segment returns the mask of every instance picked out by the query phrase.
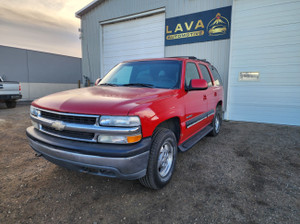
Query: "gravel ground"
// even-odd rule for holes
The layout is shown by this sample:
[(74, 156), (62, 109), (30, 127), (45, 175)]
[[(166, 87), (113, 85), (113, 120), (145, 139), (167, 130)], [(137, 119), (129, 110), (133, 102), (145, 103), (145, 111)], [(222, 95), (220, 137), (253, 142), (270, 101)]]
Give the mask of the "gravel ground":
[(300, 127), (240, 122), (223, 122), (221, 133), (216, 137), (206, 137), (190, 150), (179, 154), (175, 173), (170, 184), (161, 190), (157, 191), (147, 189), (141, 186), (138, 181), (128, 181), (99, 177), (70, 171), (52, 164), (41, 158), (37, 158), (27, 142), (25, 131), (26, 127), (30, 126), (28, 103), (19, 103), (15, 109), (6, 109), (4, 104), (0, 104), (0, 223), (150, 223), (300, 223)]

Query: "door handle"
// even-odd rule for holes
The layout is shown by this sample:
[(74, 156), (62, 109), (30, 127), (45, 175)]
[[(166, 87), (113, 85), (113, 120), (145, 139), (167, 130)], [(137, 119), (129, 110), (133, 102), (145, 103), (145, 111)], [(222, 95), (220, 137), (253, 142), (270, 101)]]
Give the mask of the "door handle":
[(203, 100), (207, 100), (207, 96), (205, 95), (203, 95)]

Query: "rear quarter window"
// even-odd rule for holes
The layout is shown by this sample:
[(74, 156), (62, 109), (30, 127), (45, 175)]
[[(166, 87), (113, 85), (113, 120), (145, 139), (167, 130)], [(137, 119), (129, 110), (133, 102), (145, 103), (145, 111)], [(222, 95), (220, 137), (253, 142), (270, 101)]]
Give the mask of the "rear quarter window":
[(198, 64), (202, 74), (203, 78), (207, 81), (208, 85), (208, 87), (211, 87), (212, 85), (212, 83), (210, 75), (207, 68), (203, 65), (202, 64)]

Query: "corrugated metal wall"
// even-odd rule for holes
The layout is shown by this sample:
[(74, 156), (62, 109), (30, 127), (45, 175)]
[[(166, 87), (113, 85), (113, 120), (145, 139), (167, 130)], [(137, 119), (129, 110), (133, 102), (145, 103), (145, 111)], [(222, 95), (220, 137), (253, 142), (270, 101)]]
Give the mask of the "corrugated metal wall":
[(100, 33), (100, 22), (111, 19), (121, 17), (155, 9), (159, 8), (164, 7), (166, 1), (162, 1), (156, 0), (157, 1), (139, 0), (128, 0), (124, 1), (120, 0), (107, 0), (86, 14), (82, 16), (81, 20), (82, 40), (82, 64), (83, 74), (89, 77), (93, 81), (100, 77), (101, 73), (100, 63), (101, 61), (100, 57), (101, 53), (100, 44), (102, 33)]
[(153, 15), (149, 16), (120, 22), (116, 23), (110, 23), (102, 26), (103, 37), (102, 52), (103, 57), (102, 66), (102, 74), (106, 74), (108, 72), (117, 64), (122, 61), (128, 60), (143, 59), (146, 57), (150, 58), (159, 57), (164, 57), (164, 41), (165, 19), (165, 14), (163, 13)]
[[(100, 76), (101, 70), (100, 66), (101, 56), (100, 42), (102, 33), (100, 27), (99, 22), (111, 19), (130, 15), (165, 7), (166, 18), (169, 18), (208, 10), (232, 5), (232, 0), (224, 0), (220, 1), (216, 0), (153, 0), (128, 0), (124, 1), (120, 0), (107, 0), (86, 14), (82, 16), (82, 49), (83, 59), (82, 63), (83, 69), (83, 74), (89, 76), (92, 81), (95, 81)], [(196, 43), (165, 47), (165, 56), (187, 55), (196, 56), (200, 58), (205, 58), (211, 61), (218, 69), (224, 80), (225, 86), (227, 86), (229, 51), (229, 40), (219, 40), (219, 41)]]
[(78, 80), (81, 80), (81, 59), (79, 58), (55, 54), (48, 53), (16, 48), (4, 46), (0, 46), (0, 76), (5, 76), (7, 81), (16, 81), (21, 82), (23, 99), (30, 100), (55, 92), (77, 87)]
[[(232, 120), (236, 120), (275, 123), (295, 125), (300, 125), (300, 21), (299, 17), (300, 5), (300, 1), (286, 0), (259, 0), (245, 1), (235, 0), (233, 5), (232, 20), (229, 85), (228, 108), (225, 118)], [(260, 80), (257, 82), (244, 82), (238, 81), (238, 76), (240, 72), (260, 72)]]

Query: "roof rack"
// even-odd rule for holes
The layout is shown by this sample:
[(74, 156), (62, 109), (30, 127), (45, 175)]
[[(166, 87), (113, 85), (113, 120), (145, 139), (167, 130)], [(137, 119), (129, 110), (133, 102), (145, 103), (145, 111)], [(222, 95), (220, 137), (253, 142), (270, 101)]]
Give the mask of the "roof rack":
[(196, 60), (197, 58), (193, 56), (173, 56), (168, 58), (183, 58)]
[(210, 62), (205, 59), (196, 59), (198, 60), (206, 63), (211, 64)]
[(197, 57), (193, 56), (174, 56), (172, 57), (167, 57), (170, 58), (182, 58), (196, 60), (201, 61), (206, 63), (211, 64), (210, 62), (205, 59), (198, 59)]

